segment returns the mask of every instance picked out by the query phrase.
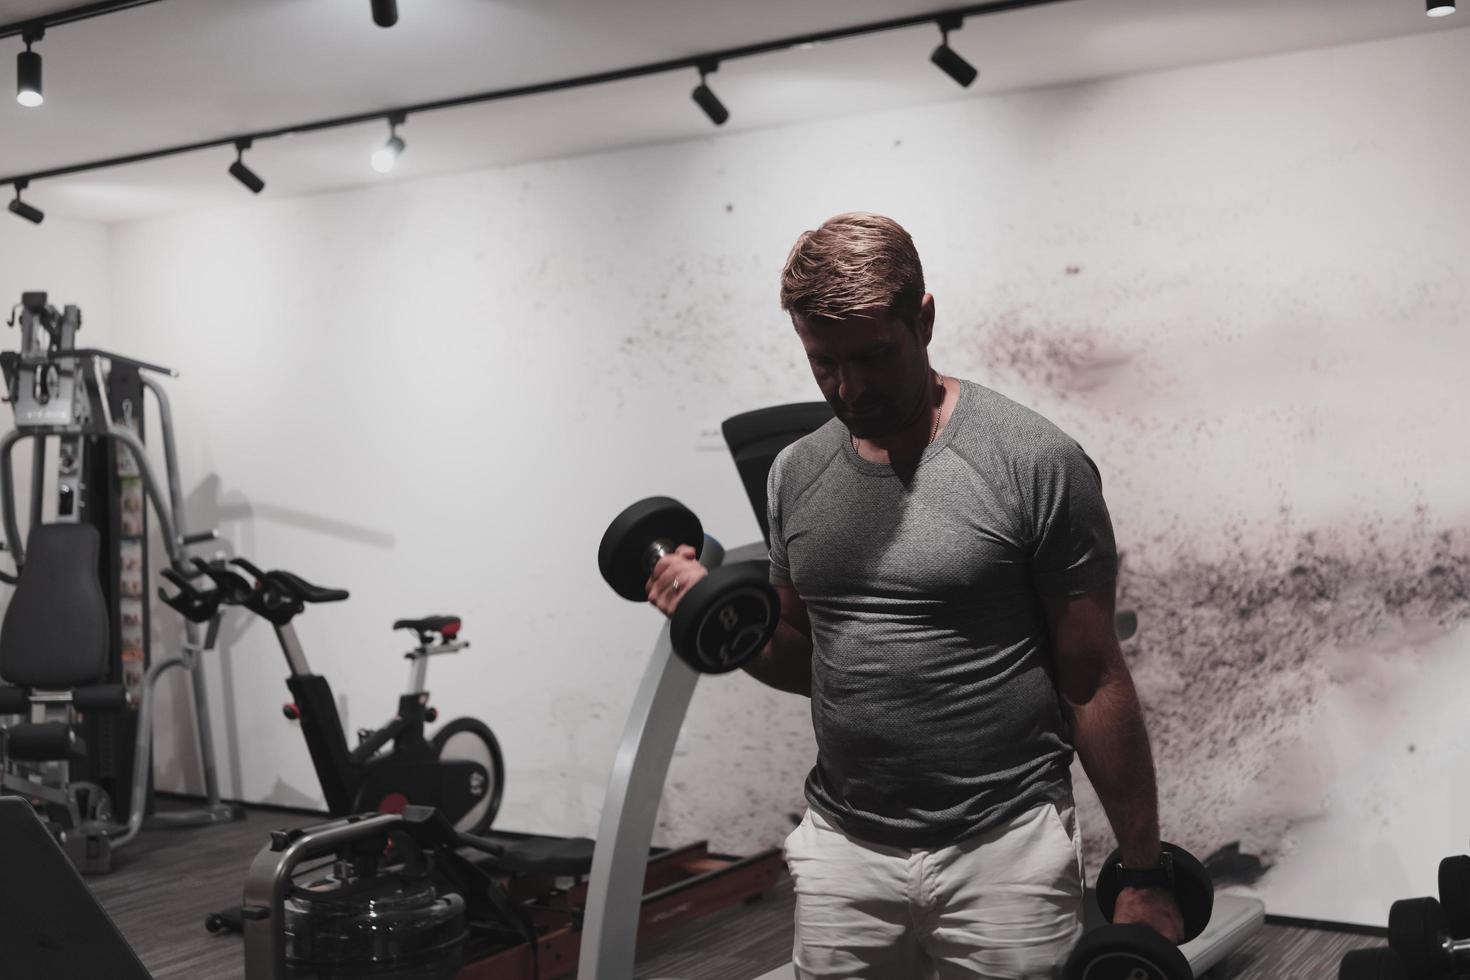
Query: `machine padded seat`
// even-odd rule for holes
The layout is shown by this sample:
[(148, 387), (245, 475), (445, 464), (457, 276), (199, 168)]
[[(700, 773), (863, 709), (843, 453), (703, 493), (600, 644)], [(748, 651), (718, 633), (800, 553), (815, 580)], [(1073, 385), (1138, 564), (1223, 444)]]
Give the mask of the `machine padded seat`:
[(421, 633), (440, 633), (447, 639), (452, 639), (458, 632), (461, 627), (461, 620), (459, 616), (440, 615), (416, 619), (400, 619), (394, 622), (393, 630), (406, 629)]
[(26, 559), (0, 629), (0, 677), (10, 684), (49, 690), (62, 690), (99, 681), (107, 675), (110, 644), (108, 606), (99, 578), (100, 535), (95, 527), (85, 524), (48, 524), (35, 527), (29, 536)]
[(527, 874), (542, 874), (556, 876), (578, 876), (590, 874), (596, 841), (585, 838), (533, 838), (508, 845), (496, 859), (496, 865), (504, 871)]

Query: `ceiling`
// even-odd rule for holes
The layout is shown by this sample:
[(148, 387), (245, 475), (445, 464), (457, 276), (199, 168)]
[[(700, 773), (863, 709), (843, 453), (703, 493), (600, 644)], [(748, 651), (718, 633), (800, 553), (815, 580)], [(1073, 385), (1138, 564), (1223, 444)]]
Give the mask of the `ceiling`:
[[(943, 9), (943, 0), (738, 0), (399, 0), (400, 21), (390, 30), (372, 24), (368, 0), (162, 0), (145, 6), (53, 28), (36, 48), (44, 57), (46, 104), (25, 110), (9, 96), (9, 69), (20, 38), (0, 40), (6, 98), (0, 98), (0, 178), (254, 131), (670, 59), (788, 36)], [(709, 81), (732, 114), (724, 132), (1173, 67), (1461, 27), (1470, 12), (1430, 20), (1421, 0), (1073, 0), (972, 19), (949, 42), (983, 74), (965, 91), (926, 62), (939, 34), (929, 25), (727, 62)], [(379, 176), (367, 159), (388, 133), (382, 121), (261, 142), (246, 157), (272, 196), (293, 195), (709, 135), (717, 131), (688, 98), (698, 76), (690, 71), (412, 116), (400, 132), (409, 146), (393, 175)], [(244, 202), (249, 193), (225, 174), (235, 151), (223, 147), (34, 183), (25, 198), (51, 214), (107, 223)], [(79, 5), (79, 0), (0, 0), (0, 25)]]

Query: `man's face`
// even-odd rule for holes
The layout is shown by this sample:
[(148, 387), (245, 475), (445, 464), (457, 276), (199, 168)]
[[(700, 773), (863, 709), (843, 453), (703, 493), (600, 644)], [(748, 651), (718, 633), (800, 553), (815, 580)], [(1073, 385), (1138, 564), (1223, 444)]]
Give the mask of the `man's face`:
[(840, 420), (859, 438), (882, 438), (913, 424), (927, 408), (926, 391), (932, 379), (926, 352), (933, 307), (926, 296), (925, 310), (915, 328), (898, 319), (885, 316), (868, 317), (858, 316), (839, 321), (795, 319), (795, 326), (822, 394)]

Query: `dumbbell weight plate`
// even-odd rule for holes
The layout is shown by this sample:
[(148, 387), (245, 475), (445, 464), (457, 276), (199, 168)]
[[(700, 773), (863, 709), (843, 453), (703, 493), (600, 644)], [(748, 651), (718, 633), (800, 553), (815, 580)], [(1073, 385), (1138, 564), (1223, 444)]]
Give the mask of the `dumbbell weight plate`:
[(1338, 980), (1408, 980), (1408, 974), (1402, 960), (1391, 949), (1379, 947), (1351, 951), (1344, 956), (1339, 965)]
[[(1174, 871), (1174, 894), (1182, 916), (1185, 942), (1195, 939), (1208, 925), (1213, 909), (1213, 885), (1202, 863), (1185, 849), (1168, 842), (1162, 842), (1163, 849), (1170, 853)], [(1116, 901), (1120, 891), (1117, 881), (1117, 872), (1121, 862), (1121, 850), (1115, 850), (1104, 863), (1096, 882), (1097, 901), (1104, 916), (1111, 922)]]
[(1193, 980), (1193, 971), (1184, 954), (1150, 927), (1137, 924), (1099, 926), (1084, 934), (1068, 959), (1063, 975), (1066, 980)]
[(703, 673), (724, 673), (737, 669), (760, 652), (774, 632), (779, 615), (779, 597), (769, 582), (766, 562), (746, 561), (714, 569), (692, 588), (676, 607), (671, 625), (671, 642), (676, 652), (694, 669)]
[(1438, 874), (1440, 900), (1449, 936), (1458, 939), (1470, 938), (1470, 855), (1456, 855), (1442, 859)]
[(1389, 919), (1389, 946), (1414, 972), (1423, 972), (1436, 966), (1443, 955), (1441, 944), (1445, 935), (1443, 914), (1438, 901), (1431, 897), (1397, 900), (1391, 905)]
[(631, 601), (648, 601), (645, 587), (650, 571), (647, 562), (648, 547), (655, 541), (664, 540), (676, 545), (687, 544), (702, 553), (704, 538), (702, 526), (695, 514), (676, 500), (666, 497), (650, 497), (629, 506), (614, 519), (603, 536), (598, 553), (599, 568), (605, 580), (619, 595)]

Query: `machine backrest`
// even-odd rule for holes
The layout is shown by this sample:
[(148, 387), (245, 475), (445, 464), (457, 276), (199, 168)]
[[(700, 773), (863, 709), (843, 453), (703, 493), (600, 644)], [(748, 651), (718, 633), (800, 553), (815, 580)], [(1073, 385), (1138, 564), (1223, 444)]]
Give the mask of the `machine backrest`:
[(16, 797), (0, 797), (0, 868), (4, 868), (4, 886), (0, 888), (0, 977), (66, 980), (70, 978), (106, 978), (110, 980), (150, 980), (149, 974), (28, 803)]
[(821, 427), (833, 418), (833, 411), (825, 401), (789, 404), (756, 410), (731, 417), (722, 424), (723, 432), (761, 528), (763, 537), (769, 546), (766, 487), (770, 468), (775, 458), (786, 446)]
[(107, 677), (110, 647), (110, 626), (107, 603), (99, 577), (100, 533), (90, 524), (48, 524), (35, 527), (29, 536), (25, 563), (0, 627), (0, 678), (13, 685), (46, 689), (64, 689), (96, 683)]

